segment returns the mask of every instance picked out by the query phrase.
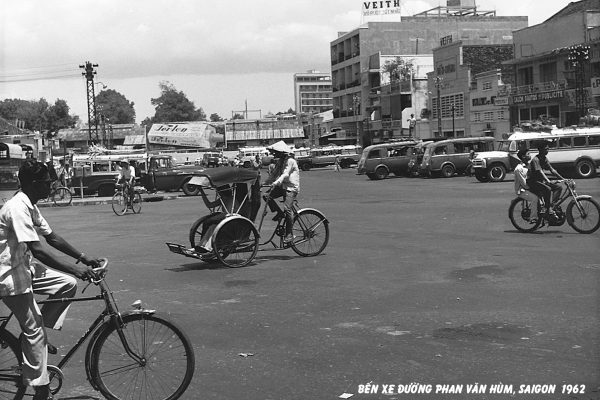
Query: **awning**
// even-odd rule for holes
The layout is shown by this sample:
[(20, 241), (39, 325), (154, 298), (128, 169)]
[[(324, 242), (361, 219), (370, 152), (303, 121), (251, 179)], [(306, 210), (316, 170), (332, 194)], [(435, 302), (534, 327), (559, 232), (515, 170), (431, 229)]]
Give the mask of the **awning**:
[(145, 145), (146, 143), (146, 139), (145, 135), (130, 135), (125, 137), (123, 145)]
[(337, 134), (337, 132), (327, 132), (329, 133), (322, 134), (321, 137), (322, 138), (329, 137)]

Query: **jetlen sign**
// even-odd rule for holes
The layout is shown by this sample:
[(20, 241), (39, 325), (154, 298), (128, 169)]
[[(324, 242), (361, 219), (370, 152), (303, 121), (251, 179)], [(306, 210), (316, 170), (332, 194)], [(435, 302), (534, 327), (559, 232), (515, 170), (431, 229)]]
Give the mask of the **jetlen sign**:
[(363, 16), (385, 15), (388, 14), (401, 14), (400, 5), (400, 0), (384, 0), (382, 1), (376, 1), (362, 2), (362, 12)]

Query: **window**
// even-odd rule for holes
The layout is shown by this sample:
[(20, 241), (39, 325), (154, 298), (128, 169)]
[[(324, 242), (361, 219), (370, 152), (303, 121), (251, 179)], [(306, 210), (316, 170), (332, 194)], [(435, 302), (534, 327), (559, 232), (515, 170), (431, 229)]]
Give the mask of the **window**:
[(588, 137), (588, 142), (589, 146), (599, 146), (600, 144), (600, 135), (594, 135)]
[(555, 82), (557, 79), (557, 67), (556, 62), (552, 62), (550, 63), (542, 64), (539, 66), (540, 72), (540, 81), (543, 82)]
[(446, 155), (447, 153), (447, 145), (442, 145), (444, 146), (436, 146), (434, 150), (434, 155)]
[(481, 120), (481, 114), (479, 112), (475, 112), (477, 113), (474, 113), (474, 116), (473, 121), (476, 122), (480, 122)]
[(381, 150), (379, 149), (374, 149), (376, 150), (371, 150), (368, 155), (368, 158), (371, 159), (377, 158), (381, 158)]
[(497, 119), (500, 120), (504, 120), (505, 118), (505, 114), (504, 110), (501, 110), (497, 111)]
[(573, 140), (573, 146), (576, 147), (584, 147), (586, 144), (586, 137), (580, 136), (582, 137), (574, 137)]
[(494, 113), (491, 111), (484, 113), (484, 121), (492, 121), (493, 119)]
[(482, 90), (487, 91), (485, 90), (490, 90), (492, 89), (492, 85), (491, 81), (486, 81), (482, 83)]
[(562, 137), (564, 138), (559, 138), (558, 143), (558, 147), (561, 148), (571, 147), (571, 137)]

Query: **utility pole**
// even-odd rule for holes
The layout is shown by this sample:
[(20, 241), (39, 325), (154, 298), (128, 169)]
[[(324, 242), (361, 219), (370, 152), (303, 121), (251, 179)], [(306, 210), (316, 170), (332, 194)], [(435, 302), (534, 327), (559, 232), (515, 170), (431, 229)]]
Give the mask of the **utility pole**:
[(569, 47), (569, 52), (568, 59), (573, 67), (575, 68), (575, 96), (577, 113), (579, 118), (583, 117), (585, 114), (585, 109), (586, 97), (584, 88), (585, 70), (585, 64), (589, 63), (590, 55), (590, 47), (586, 45), (576, 45)]
[[(96, 117), (95, 89), (94, 80), (94, 76), (97, 72), (93, 69), (99, 65), (97, 64), (93, 64), (88, 61), (83, 65), (78, 66), (83, 69), (82, 75), (86, 78), (87, 88), (87, 95), (88, 117), (89, 140), (96, 143), (99, 141), (98, 132), (98, 121)], [(92, 124), (94, 128), (94, 137), (92, 137)]]

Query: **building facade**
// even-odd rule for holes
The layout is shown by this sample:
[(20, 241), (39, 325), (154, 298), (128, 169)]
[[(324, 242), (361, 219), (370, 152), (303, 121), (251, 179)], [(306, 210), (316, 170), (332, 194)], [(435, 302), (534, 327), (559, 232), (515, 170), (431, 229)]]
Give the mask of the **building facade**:
[(373, 54), (404, 55), (431, 55), (434, 48), (438, 47), (441, 38), (450, 36), (463, 40), (476, 40), (482, 38), (488, 40), (505, 37), (512, 41), (511, 31), (527, 27), (527, 17), (497, 17), (493, 11), (482, 11), (471, 5), (466, 5), (466, 0), (460, 1), (448, 1), (448, 7), (440, 7), (408, 17), (401, 17), (399, 22), (369, 22), (352, 31), (340, 34), (338, 38), (330, 43), (333, 98), (334, 125), (345, 131), (347, 136), (361, 144), (370, 143), (371, 137), (365, 137), (364, 126), (368, 124), (370, 113), (365, 109), (368, 105), (367, 99), (371, 91), (369, 80), (370, 61)]
[(445, 138), (475, 136), (492, 136), (500, 138), (509, 120), (507, 106), (495, 101), (502, 87), (495, 73), (501, 74), (502, 63), (513, 58), (512, 36), (507, 32), (501, 37), (487, 38), (465, 41), (456, 41), (450, 36), (441, 39), (439, 47), (434, 50), (435, 70), (428, 74), (428, 86), (431, 92), (427, 117), (422, 119), (420, 128), (421, 138)]
[(294, 88), (295, 110), (298, 115), (310, 115), (316, 113), (320, 113), (332, 109), (332, 92), (331, 75), (328, 73), (323, 73), (314, 70), (310, 70), (305, 73), (298, 73), (294, 74)]
[(513, 67), (513, 77), (514, 83), (506, 88), (510, 109), (510, 119), (512, 126), (541, 121), (547, 124), (561, 127), (577, 125), (590, 108), (598, 108), (600, 103), (600, 0), (584, 0), (571, 3), (541, 24), (519, 30), (514, 33), (514, 41), (515, 57), (507, 65)]

